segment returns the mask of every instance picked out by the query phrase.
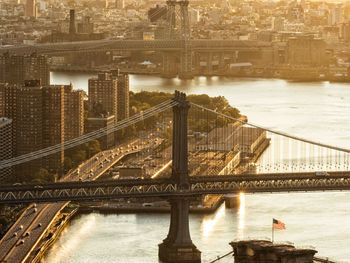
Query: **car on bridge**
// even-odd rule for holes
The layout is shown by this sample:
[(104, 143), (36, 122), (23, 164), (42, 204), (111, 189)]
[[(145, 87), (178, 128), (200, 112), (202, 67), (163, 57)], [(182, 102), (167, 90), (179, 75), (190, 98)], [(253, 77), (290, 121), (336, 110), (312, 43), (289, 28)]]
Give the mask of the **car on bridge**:
[(315, 174), (317, 176), (329, 176), (329, 173), (325, 171), (316, 171)]

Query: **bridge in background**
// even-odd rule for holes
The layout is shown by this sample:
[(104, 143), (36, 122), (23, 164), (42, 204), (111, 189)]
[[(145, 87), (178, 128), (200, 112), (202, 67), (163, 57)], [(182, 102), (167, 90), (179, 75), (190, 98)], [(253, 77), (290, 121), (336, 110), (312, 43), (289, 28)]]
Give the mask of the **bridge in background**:
[[(182, 50), (182, 41), (176, 39), (168, 40), (170, 39), (144, 40), (118, 40), (107, 39), (103, 40), (88, 41), (74, 42), (67, 42), (53, 43), (29, 45), (8, 46), (0, 47), (0, 53), (5, 53), (7, 52), (19, 54), (27, 54), (35, 52), (39, 54), (56, 54), (54, 55), (64, 54), (70, 52), (79, 52), (81, 53), (99, 51), (130, 51), (176, 51), (178, 52)], [(237, 50), (244, 50), (248, 51), (271, 46), (266, 42), (250, 41), (209, 39), (197, 40), (189, 40), (193, 50), (198, 51), (207, 51), (216, 52), (224, 51), (233, 52)]]
[(167, 0), (167, 24), (164, 39), (149, 40), (112, 40), (108, 39), (104, 40), (42, 44), (13, 46), (0, 47), (0, 53), (30, 54), (34, 52), (41, 54), (45, 54), (53, 58), (58, 57), (64, 57), (66, 64), (73, 64), (78, 61), (86, 67), (87, 61), (97, 61), (102, 62), (111, 61), (113, 56), (113, 52), (137, 52), (154, 51), (159, 52), (162, 58), (162, 63), (161, 76), (169, 78), (178, 76), (183, 79), (191, 79), (194, 73), (208, 75), (227, 71), (227, 66), (232, 63), (250, 58), (250, 60), (259, 60), (263, 57), (269, 56), (275, 52), (270, 43), (255, 41), (221, 40), (214, 40), (210, 39), (200, 40), (191, 39), (191, 29), (188, 11), (189, 0)]
[[(201, 253), (191, 241), (189, 225), (189, 204), (197, 198), (209, 194), (256, 193), (321, 191), (337, 191), (350, 190), (350, 150), (313, 141), (265, 128), (248, 122), (243, 118), (236, 118), (188, 101), (185, 94), (176, 92), (174, 98), (128, 118), (107, 129), (96, 131), (66, 142), (62, 145), (55, 145), (39, 151), (0, 162), (0, 168), (10, 167), (40, 158), (44, 158), (65, 149), (71, 148), (83, 143), (149, 120), (156, 119), (154, 131), (147, 135), (143, 132), (139, 134), (138, 144), (143, 147), (142, 152), (146, 141), (153, 140), (163, 147), (156, 147), (152, 153), (159, 162), (167, 163), (172, 160), (167, 173), (159, 178), (141, 178), (94, 181), (67, 181), (48, 184), (22, 185), (0, 185), (0, 203), (6, 204), (19, 203), (99, 200), (126, 198), (165, 198), (171, 205), (171, 215), (169, 233), (159, 246), (159, 258), (165, 262), (185, 262), (192, 263), (201, 261)], [(142, 162), (149, 161), (149, 155), (142, 159), (141, 152), (137, 158)], [(165, 130), (168, 138), (170, 133), (173, 139), (160, 139)], [(152, 163), (151, 167), (157, 164)]]

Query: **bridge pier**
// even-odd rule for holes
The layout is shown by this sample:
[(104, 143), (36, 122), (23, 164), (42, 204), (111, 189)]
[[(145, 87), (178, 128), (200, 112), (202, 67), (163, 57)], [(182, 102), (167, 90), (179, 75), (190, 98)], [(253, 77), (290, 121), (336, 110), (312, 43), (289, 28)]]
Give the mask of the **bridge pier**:
[(179, 74), (179, 79), (184, 80), (189, 80), (193, 79), (193, 75), (192, 73), (182, 72)]
[(240, 196), (237, 194), (228, 194), (230, 195), (226, 195), (224, 196), (225, 206), (227, 208), (234, 208), (239, 207), (240, 203)]
[(163, 52), (163, 66), (162, 75), (160, 75), (164, 78), (174, 78), (178, 75), (177, 74), (176, 55), (171, 52)]
[(169, 201), (171, 205), (171, 215), (169, 231), (167, 238), (163, 240), (163, 243), (159, 244), (159, 251), (158, 255), (160, 260), (165, 263), (201, 263), (201, 253), (192, 242), (190, 235), (189, 226), (189, 206), (190, 200), (183, 198), (177, 198)]
[(186, 47), (184, 52), (181, 52), (180, 63), (180, 67), (179, 78), (183, 80), (188, 80), (193, 79), (192, 64), (192, 53), (190, 48)]

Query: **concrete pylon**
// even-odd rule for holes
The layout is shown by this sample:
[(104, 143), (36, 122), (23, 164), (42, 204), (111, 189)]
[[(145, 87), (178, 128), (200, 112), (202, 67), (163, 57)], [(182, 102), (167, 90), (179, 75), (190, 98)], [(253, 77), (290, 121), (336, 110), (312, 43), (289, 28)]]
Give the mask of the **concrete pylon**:
[[(171, 214), (169, 232), (166, 239), (163, 240), (163, 243), (159, 244), (159, 259), (165, 263), (201, 263), (201, 253), (192, 242), (190, 235), (189, 224), (189, 212), (190, 198), (178, 196), (180, 197), (172, 198), (169, 201), (171, 208)], [(188, 160), (187, 127), (187, 119), (189, 107), (190, 107), (185, 94), (176, 91), (174, 101), (175, 99), (178, 103), (173, 109), (174, 120), (173, 121), (173, 149), (172, 156), (173, 160), (172, 173), (172, 179), (177, 182), (179, 190), (187, 190), (189, 187)]]

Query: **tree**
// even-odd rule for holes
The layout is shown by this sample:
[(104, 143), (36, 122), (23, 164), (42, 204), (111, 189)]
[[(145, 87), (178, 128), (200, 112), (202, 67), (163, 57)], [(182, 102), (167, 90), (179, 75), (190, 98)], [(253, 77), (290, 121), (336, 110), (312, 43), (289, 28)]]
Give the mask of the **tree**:
[(238, 109), (236, 108), (234, 108), (230, 106), (226, 108), (223, 112), (225, 114), (234, 118), (238, 118), (240, 117), (240, 113)]
[(8, 218), (5, 217), (7, 216), (0, 216), (0, 233), (4, 233), (3, 232), (6, 228), (9, 223), (10, 223)]
[(89, 144), (87, 144), (88, 150), (87, 148), (89, 155), (88, 157), (90, 157), (96, 154), (101, 151), (100, 142), (97, 140), (93, 140), (87, 143)]
[(42, 168), (40, 168), (34, 175), (34, 179), (31, 181), (36, 182), (43, 183), (54, 182), (55, 180), (54, 174), (50, 174), (46, 169)]
[(107, 112), (104, 108), (104, 107), (101, 103), (97, 102), (99, 103), (94, 103), (93, 107), (92, 105), (92, 110), (93, 116), (95, 116), (106, 115), (107, 113)]
[(86, 159), (87, 155), (85, 150), (80, 150), (80, 149), (78, 150), (72, 154), (72, 160), (75, 166), (76, 165), (77, 165)]
[(197, 104), (201, 105), (205, 107), (211, 108), (214, 106), (212, 105), (211, 104), (211, 99), (208, 95), (204, 94), (200, 95), (189, 95), (188, 98), (189, 101), (194, 103)]
[(70, 170), (73, 166), (72, 160), (71, 158), (66, 156), (64, 159), (64, 167), (65, 171), (66, 171)]

